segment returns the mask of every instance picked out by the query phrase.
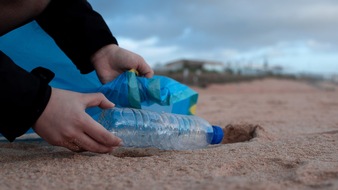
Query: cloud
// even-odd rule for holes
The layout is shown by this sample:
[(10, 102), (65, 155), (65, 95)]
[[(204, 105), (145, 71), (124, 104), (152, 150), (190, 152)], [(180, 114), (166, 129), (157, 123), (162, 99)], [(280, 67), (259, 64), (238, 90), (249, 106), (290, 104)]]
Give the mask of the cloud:
[[(126, 1), (116, 1), (109, 6), (107, 2), (97, 1), (92, 1), (93, 6), (102, 11), (105, 18), (110, 21), (110, 26), (113, 32), (120, 36), (132, 38), (148, 38), (152, 36), (158, 36), (163, 43), (177, 43), (191, 48), (197, 45), (214, 46), (226, 46), (238, 48), (243, 48), (264, 45), (281, 41), (288, 41), (301, 38), (306, 39), (310, 38), (312, 39), (330, 41), (334, 39), (334, 43), (338, 43), (335, 32), (338, 28), (337, 22), (338, 18), (338, 2), (326, 0), (319, 1), (311, 0), (304, 0), (294, 1), (290, 0), (278, 1), (255, 0), (257, 1), (243, 0), (233, 1), (229, 0), (193, 1), (172, 1), (160, 2), (148, 0), (139, 2)], [(189, 28), (190, 32), (188, 36), (184, 39), (179, 37)], [(110, 11), (107, 7), (111, 7)]]
[(319, 62), (321, 58), (331, 64), (338, 64), (338, 56), (334, 55), (338, 48), (338, 37), (336, 33), (338, 29), (338, 1), (334, 0), (286, 0), (282, 1), (250, 0), (212, 0), (208, 1), (202, 0), (196, 0), (192, 1), (184, 0), (160, 1), (153, 0), (133, 1), (129, 0), (117, 1), (90, 0), (93, 8), (102, 14), (118, 41), (124, 41), (133, 50), (138, 52), (153, 62), (163, 62), (171, 57), (184, 58), (196, 57), (230, 61), (247, 59), (260, 60), (264, 57), (268, 57), (272, 62), (280, 60), (292, 62), (292, 57), (302, 65), (306, 65), (312, 57), (318, 57), (314, 60)]
[(175, 46), (158, 46), (158, 41), (159, 41), (157, 37), (152, 37), (147, 39), (141, 40), (135, 40), (127, 38), (120, 38), (119, 43), (120, 47), (127, 49), (138, 54), (142, 55), (144, 58), (149, 64), (153, 66), (154, 64), (159, 62), (159, 60), (164, 60), (168, 61), (174, 58), (171, 56), (179, 54), (179, 47)]

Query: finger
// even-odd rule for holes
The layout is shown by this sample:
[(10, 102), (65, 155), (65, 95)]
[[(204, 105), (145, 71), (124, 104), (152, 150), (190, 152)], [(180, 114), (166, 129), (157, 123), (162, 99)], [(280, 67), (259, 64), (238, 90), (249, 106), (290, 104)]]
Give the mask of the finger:
[(86, 150), (75, 144), (73, 145), (74, 149), (71, 151), (75, 152), (79, 152), (77, 153), (83, 152), (87, 151)]
[(74, 143), (70, 141), (65, 141), (61, 146), (66, 148), (74, 152), (81, 152), (85, 151), (84, 149)]
[(148, 64), (143, 60), (142, 59), (142, 63), (138, 65), (137, 71), (139, 72), (141, 76), (145, 76), (145, 77), (149, 78), (153, 77), (154, 72)]
[(94, 140), (85, 134), (82, 135), (76, 139), (73, 140), (73, 143), (81, 149), (84, 150), (97, 153), (108, 153), (113, 151), (115, 147), (109, 146), (105, 146), (99, 143), (98, 143)]
[(86, 107), (88, 107), (99, 106), (99, 107), (104, 109), (111, 108), (115, 106), (115, 104), (110, 101), (101, 93), (92, 93), (90, 94), (86, 94), (85, 96), (86, 98), (85, 103), (86, 101)]
[(111, 133), (107, 130), (101, 125), (88, 115), (88, 119), (83, 127), (84, 132), (94, 140), (99, 143), (106, 146), (120, 146), (122, 141), (122, 140)]
[(148, 72), (145, 74), (143, 75), (147, 78), (152, 78), (154, 74), (155, 73), (151, 70), (152, 71)]

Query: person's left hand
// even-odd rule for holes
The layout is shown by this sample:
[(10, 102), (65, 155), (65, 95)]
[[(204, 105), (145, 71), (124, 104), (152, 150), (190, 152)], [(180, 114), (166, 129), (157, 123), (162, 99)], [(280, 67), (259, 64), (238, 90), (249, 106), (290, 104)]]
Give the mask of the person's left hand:
[(52, 93), (49, 101), (45, 109), (36, 122), (33, 127), (34, 131), (46, 141), (52, 145), (64, 147), (76, 152), (89, 151), (99, 153), (108, 153), (112, 151), (117, 147), (121, 145), (121, 139), (115, 136), (89, 115), (85, 111), (86, 108), (97, 106), (103, 109), (113, 108), (114, 104), (107, 99), (102, 93), (81, 93), (65, 90), (54, 88), (52, 88)]
[(134, 53), (120, 47), (114, 44), (112, 44), (103, 47), (95, 53), (92, 57), (92, 62), (100, 81), (104, 84), (109, 82), (116, 78), (119, 75), (127, 70), (134, 69), (138, 72), (139, 76), (144, 76), (148, 78), (152, 77), (154, 73), (151, 68), (140, 55)]

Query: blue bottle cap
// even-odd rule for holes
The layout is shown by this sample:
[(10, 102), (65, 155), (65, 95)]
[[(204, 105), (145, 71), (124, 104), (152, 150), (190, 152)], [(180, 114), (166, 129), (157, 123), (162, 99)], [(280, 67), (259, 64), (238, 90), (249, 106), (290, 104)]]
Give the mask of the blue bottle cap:
[(211, 143), (212, 144), (217, 144), (221, 143), (222, 140), (224, 135), (222, 128), (218, 126), (212, 126), (213, 128), (213, 137)]

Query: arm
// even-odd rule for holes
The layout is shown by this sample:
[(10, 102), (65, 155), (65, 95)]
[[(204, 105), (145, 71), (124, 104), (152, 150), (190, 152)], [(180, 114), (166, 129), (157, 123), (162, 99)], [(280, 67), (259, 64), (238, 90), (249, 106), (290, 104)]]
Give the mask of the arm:
[(101, 15), (94, 11), (90, 5), (86, 0), (52, 0), (45, 10), (35, 19), (41, 27), (54, 39), (56, 43), (73, 62), (82, 73), (85, 74), (95, 70), (91, 62), (91, 56), (99, 49), (109, 44), (117, 44), (116, 40), (111, 33), (108, 27), (101, 16)]
[(53, 73), (46, 69), (40, 68), (34, 70), (30, 73), (16, 65), (10, 58), (0, 51), (0, 83), (3, 90), (0, 94), (0, 104), (3, 110), (1, 118), (0, 131), (9, 141), (14, 141), (15, 138), (25, 133), (35, 122), (44, 110), (49, 100), (51, 93), (51, 88), (48, 84), (50, 80), (54, 77)]
[(142, 75), (148, 77), (153, 77), (153, 71), (143, 58), (139, 55), (119, 47), (117, 42), (111, 33), (101, 15), (94, 11), (90, 5), (86, 0), (52, 0), (44, 12), (38, 17), (36, 19), (39, 24), (55, 41), (58, 45), (73, 62), (83, 74), (91, 72), (95, 69), (99, 78), (102, 83), (106, 83), (112, 80), (125, 71), (131, 69), (136, 69)]
[[(53, 0), (43, 12), (36, 20), (41, 26), (55, 41), (82, 73), (89, 73), (95, 68), (98, 75), (102, 83), (108, 82), (113, 79), (120, 73), (126, 70), (133, 68), (137, 69), (141, 75), (151, 77), (153, 73), (151, 69), (140, 56), (117, 46), (117, 42), (110, 32), (100, 15), (91, 9), (90, 5), (84, 0)], [(15, 116), (8, 119), (8, 126), (0, 126), (0, 132), (4, 134), (11, 141), (27, 131), (32, 124), (34, 131), (52, 145), (63, 146), (71, 150), (76, 151), (88, 150), (94, 152), (110, 152), (112, 149), (120, 144), (121, 140), (110, 133), (88, 115), (85, 111), (86, 107), (98, 106), (102, 108), (107, 108), (115, 106), (102, 95), (98, 93), (90, 94), (82, 94), (74, 92), (51, 88), (46, 84), (47, 91), (41, 91), (48, 93), (45, 98), (38, 100), (45, 102), (39, 111), (34, 117), (29, 116), (30, 123), (23, 122), (15, 126), (11, 121), (17, 119)], [(29, 91), (30, 97), (27, 97), (24, 102), (31, 102), (38, 96), (37, 94), (43, 86), (30, 74), (14, 66), (16, 69), (10, 70), (1, 62), (1, 67), (5, 66), (1, 72), (8, 72), (6, 80), (0, 82), (5, 85), (7, 81), (12, 80), (25, 83), (25, 89)], [(26, 91), (16, 91), (16, 87), (17, 83), (8, 83), (8, 88), (12, 92), (2, 100), (5, 102), (6, 98), (16, 100), (12, 95), (25, 95)], [(16, 104), (6, 104), (6, 108), (12, 112), (25, 107), (19, 102)], [(15, 132), (9, 136), (5, 130), (20, 130), (20, 132)], [(20, 112), (18, 116), (26, 117), (30, 110), (24, 112)], [(18, 72), (18, 78), (16, 78), (15, 72)]]
[(0, 51), (0, 85), (3, 90), (0, 94), (0, 104), (3, 111), (1, 115), (0, 133), (10, 141), (14, 141), (16, 137), (23, 135), (31, 127), (44, 139), (49, 143), (53, 145), (65, 147), (73, 151), (84, 151), (86, 150), (94, 152), (103, 153), (112, 151), (122, 141), (106, 130), (85, 112), (86, 107), (98, 106), (102, 108), (110, 108), (115, 105), (109, 101), (101, 93), (84, 94), (53, 88), (48, 85), (48, 82), (54, 77), (54, 73), (46, 69), (40, 67), (34, 70), (30, 73), (16, 65), (10, 58)]

